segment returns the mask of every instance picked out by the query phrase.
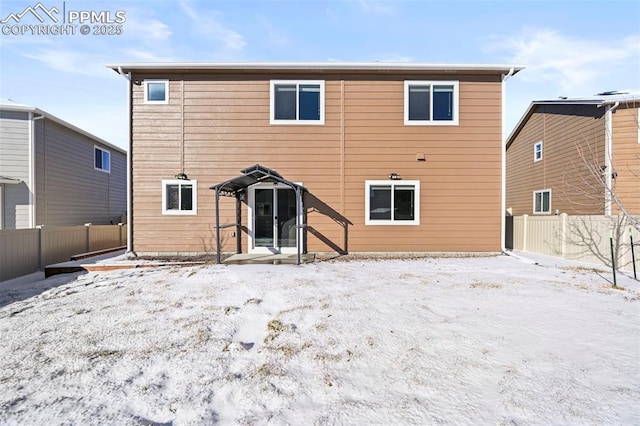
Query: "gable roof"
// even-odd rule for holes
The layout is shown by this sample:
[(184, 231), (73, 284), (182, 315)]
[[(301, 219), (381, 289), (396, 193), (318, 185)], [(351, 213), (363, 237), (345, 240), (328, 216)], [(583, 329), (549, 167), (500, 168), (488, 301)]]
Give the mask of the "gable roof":
[(110, 148), (123, 154), (127, 154), (125, 150), (76, 126), (57, 117), (45, 111), (31, 105), (19, 103), (10, 99), (4, 98), (0, 98), (0, 111), (9, 111), (33, 113), (39, 116), (47, 118), (63, 126), (94, 140)]
[(547, 100), (540, 100), (532, 101), (528, 108), (508, 137), (505, 148), (507, 150), (524, 126), (539, 105), (593, 105), (597, 107), (601, 107), (618, 103), (640, 102), (640, 91), (630, 91), (628, 92), (614, 91), (596, 94), (592, 96), (571, 98), (563, 97)]
[(194, 62), (129, 62), (106, 64), (106, 66), (121, 74), (133, 71), (158, 71), (162, 70), (188, 72), (202, 71), (215, 72), (255, 72), (274, 71), (307, 72), (313, 71), (322, 73), (357, 72), (379, 72), (383, 73), (396, 72), (424, 72), (485, 73), (489, 74), (510, 73), (514, 74), (525, 68), (521, 65), (462, 64), (404, 63), (378, 62), (257, 62), (238, 63)]

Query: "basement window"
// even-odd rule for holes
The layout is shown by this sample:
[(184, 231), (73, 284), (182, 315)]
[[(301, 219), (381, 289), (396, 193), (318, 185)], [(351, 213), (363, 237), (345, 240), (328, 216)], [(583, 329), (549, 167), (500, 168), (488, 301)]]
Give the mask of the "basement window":
[(547, 189), (548, 190), (535, 191), (533, 194), (533, 200), (534, 214), (551, 214), (551, 190)]
[(419, 225), (420, 213), (420, 185), (419, 181), (399, 181), (395, 182), (385, 181), (365, 181), (365, 225)]
[(197, 181), (193, 180), (162, 180), (162, 215), (193, 215), (197, 214)]
[(169, 84), (169, 80), (144, 80), (144, 102), (148, 104), (168, 104)]

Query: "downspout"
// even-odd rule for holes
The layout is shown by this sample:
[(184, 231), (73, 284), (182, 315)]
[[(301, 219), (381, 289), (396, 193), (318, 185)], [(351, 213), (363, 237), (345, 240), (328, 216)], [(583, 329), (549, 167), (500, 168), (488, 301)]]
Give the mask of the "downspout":
[(30, 205), (29, 212), (29, 228), (36, 228), (36, 203), (37, 199), (36, 194), (35, 176), (36, 162), (36, 140), (35, 121), (45, 118), (44, 113), (37, 117), (35, 117), (35, 112), (29, 112), (29, 120), (30, 122), (28, 132), (29, 130), (29, 183), (28, 187), (29, 191), (29, 201)]
[(132, 127), (131, 123), (132, 117), (132, 107), (131, 78), (131, 73), (124, 73), (122, 67), (118, 67), (118, 73), (124, 77), (127, 81), (127, 113), (128, 117), (127, 126), (129, 141), (127, 153), (127, 254), (132, 252), (133, 243), (132, 204), (132, 157)]
[(501, 235), (501, 240), (500, 245), (502, 253), (506, 252), (505, 240), (506, 236), (506, 156), (506, 110), (505, 106), (506, 92), (506, 82), (514, 73), (514, 68), (512, 67), (506, 75), (503, 75), (502, 82), (502, 98), (501, 102), (502, 108), (502, 116), (501, 118), (502, 122), (501, 163)]
[(613, 145), (612, 126), (612, 112), (619, 106), (619, 102), (616, 102), (612, 105), (608, 106), (607, 110), (605, 113), (605, 167), (604, 171), (605, 175), (604, 212), (605, 216), (611, 216), (612, 212), (612, 177), (614, 172), (612, 166)]

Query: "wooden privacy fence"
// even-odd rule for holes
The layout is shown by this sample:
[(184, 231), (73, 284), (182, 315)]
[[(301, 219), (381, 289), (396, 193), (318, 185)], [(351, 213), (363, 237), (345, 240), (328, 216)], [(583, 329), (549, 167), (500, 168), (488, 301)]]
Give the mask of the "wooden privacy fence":
[(0, 230), (0, 282), (20, 276), (43, 270), (46, 265), (68, 261), (72, 255), (127, 245), (127, 230), (126, 225), (92, 225), (88, 224), (84, 226), (62, 227), (44, 227), (32, 229)]
[(630, 236), (633, 231), (634, 242), (640, 240), (640, 233), (636, 230), (631, 230), (628, 223), (623, 216), (570, 216), (564, 213), (556, 216), (515, 216), (507, 218), (506, 247), (514, 249), (562, 257), (568, 259), (586, 262), (603, 264), (610, 267), (611, 263), (610, 237), (613, 237), (614, 248), (618, 269), (632, 270)]

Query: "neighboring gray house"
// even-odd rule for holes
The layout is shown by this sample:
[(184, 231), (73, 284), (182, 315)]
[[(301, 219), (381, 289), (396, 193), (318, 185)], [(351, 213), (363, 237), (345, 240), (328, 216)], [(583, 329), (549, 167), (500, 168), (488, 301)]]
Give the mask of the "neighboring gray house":
[(39, 225), (52, 226), (72, 226), (86, 223), (101, 224), (118, 223), (126, 212), (126, 151), (119, 148), (48, 113), (32, 106), (17, 103), (10, 100), (0, 99), (0, 229), (32, 228)]

